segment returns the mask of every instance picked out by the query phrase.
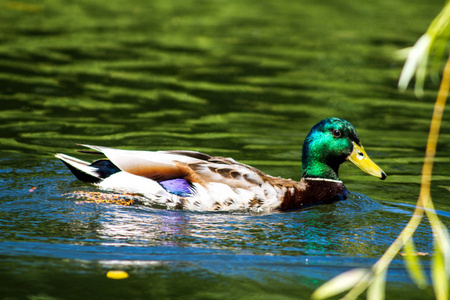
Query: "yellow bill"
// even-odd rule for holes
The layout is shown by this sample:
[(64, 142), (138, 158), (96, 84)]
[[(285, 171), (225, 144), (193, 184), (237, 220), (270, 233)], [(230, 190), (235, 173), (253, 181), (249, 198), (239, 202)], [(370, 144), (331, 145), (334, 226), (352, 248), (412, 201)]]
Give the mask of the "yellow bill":
[(353, 150), (350, 154), (346, 159), (348, 160), (368, 174), (379, 178), (383, 180), (387, 177), (383, 170), (374, 163), (365, 152), (363, 147), (358, 145), (353, 141)]

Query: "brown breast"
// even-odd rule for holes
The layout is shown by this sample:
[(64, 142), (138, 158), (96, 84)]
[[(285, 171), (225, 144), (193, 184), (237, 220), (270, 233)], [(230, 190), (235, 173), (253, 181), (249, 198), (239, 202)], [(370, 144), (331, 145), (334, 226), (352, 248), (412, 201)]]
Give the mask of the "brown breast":
[(340, 198), (345, 199), (346, 191), (345, 187), (341, 181), (330, 180), (322, 179), (302, 178), (301, 181), (289, 188), (287, 188), (285, 194), (279, 207), (282, 210), (299, 209), (307, 206), (324, 202), (336, 200)]

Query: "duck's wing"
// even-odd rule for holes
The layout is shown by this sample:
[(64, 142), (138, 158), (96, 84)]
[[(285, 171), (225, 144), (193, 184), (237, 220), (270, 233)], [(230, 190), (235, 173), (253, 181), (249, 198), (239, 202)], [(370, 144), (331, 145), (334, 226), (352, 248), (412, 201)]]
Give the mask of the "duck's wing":
[(159, 181), (168, 180), (178, 178), (183, 178), (192, 183), (198, 183), (204, 185), (210, 182), (217, 182), (238, 188), (248, 188), (256, 185), (260, 185), (264, 182), (263, 178), (267, 175), (252, 167), (237, 162), (230, 158), (214, 157), (203, 153), (192, 151), (145, 151), (123, 150), (105, 147), (89, 145), (81, 145), (103, 153), (114, 165), (126, 172)]
[(92, 149), (102, 153), (115, 165), (121, 170), (132, 174), (145, 177), (157, 181), (162, 181), (177, 178), (181, 178), (186, 175), (183, 171), (179, 169), (175, 163), (175, 161), (182, 161), (186, 163), (193, 163), (203, 161), (195, 156), (197, 156), (201, 158), (208, 157), (207, 155), (195, 152), (187, 151), (176, 151), (172, 153), (164, 151), (146, 151), (124, 150), (100, 146), (88, 145), (80, 145)]
[(254, 168), (237, 162), (230, 158), (216, 157), (212, 157), (205, 161), (189, 163), (175, 162), (177, 166), (182, 172), (187, 174), (185, 177), (188, 181), (205, 185), (211, 182), (220, 183), (224, 184), (232, 188), (245, 188), (247, 189), (256, 186), (260, 186), (265, 182), (264, 177), (268, 176)]

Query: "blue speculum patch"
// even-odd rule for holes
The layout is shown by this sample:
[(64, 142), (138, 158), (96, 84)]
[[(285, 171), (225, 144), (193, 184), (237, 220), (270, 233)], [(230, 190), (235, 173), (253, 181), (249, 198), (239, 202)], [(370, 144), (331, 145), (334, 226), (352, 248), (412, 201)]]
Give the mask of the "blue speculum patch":
[(192, 187), (190, 183), (184, 179), (182, 178), (178, 178), (176, 179), (172, 179), (159, 182), (167, 191), (171, 193), (176, 195), (185, 197), (191, 195)]

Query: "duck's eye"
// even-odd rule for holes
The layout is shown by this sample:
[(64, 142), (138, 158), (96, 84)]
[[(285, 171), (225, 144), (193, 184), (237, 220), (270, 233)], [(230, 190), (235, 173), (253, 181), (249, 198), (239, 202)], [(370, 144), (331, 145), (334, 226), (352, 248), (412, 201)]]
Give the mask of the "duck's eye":
[(332, 133), (333, 137), (341, 137), (341, 135), (342, 135), (340, 130), (334, 129), (333, 128)]

